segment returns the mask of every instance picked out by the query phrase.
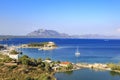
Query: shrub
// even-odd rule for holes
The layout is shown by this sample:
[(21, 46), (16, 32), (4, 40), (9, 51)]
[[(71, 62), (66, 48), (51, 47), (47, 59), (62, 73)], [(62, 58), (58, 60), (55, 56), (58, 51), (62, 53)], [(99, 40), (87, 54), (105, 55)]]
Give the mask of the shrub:
[(25, 80), (34, 80), (34, 78), (28, 77), (26, 77)]
[(113, 70), (120, 70), (120, 65), (115, 64), (111, 63), (107, 65), (109, 66), (107, 67), (109, 67)]
[(17, 66), (15, 65), (11, 66), (8, 66), (9, 70), (15, 69)]
[(46, 58), (46, 60), (52, 60), (50, 58)]
[(16, 50), (13, 50), (9, 53), (12, 54), (19, 54)]

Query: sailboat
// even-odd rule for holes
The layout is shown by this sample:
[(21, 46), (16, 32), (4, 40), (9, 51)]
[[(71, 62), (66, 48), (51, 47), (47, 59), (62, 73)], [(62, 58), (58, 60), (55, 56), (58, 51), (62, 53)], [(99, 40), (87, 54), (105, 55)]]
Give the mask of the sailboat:
[(75, 54), (76, 57), (79, 57), (80, 56), (80, 52), (78, 50), (78, 46)]

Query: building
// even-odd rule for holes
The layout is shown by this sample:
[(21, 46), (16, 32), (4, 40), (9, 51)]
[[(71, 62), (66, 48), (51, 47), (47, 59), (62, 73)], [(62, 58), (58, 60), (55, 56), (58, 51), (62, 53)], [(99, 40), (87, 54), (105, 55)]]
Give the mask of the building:
[(55, 66), (51, 68), (56, 71), (57, 70), (59, 70), (60, 66)]
[(61, 61), (60, 66), (65, 67), (66, 67), (70, 64), (72, 63), (68, 62), (62, 62)]
[[(7, 47), (0, 45), (0, 49), (1, 51), (0, 52), (4, 54), (5, 55), (9, 56), (10, 58), (18, 60), (19, 56), (19, 52), (16, 51), (16, 47), (15, 46)], [(13, 53), (12, 55), (11, 52), (12, 51), (16, 52), (14, 53), (16, 54)]]
[(44, 60), (43, 62), (51, 63), (53, 61), (49, 60)]
[(43, 46), (51, 48), (56, 46), (54, 42), (49, 42)]
[(19, 56), (19, 54), (8, 54), (8, 55), (10, 58), (18, 60)]

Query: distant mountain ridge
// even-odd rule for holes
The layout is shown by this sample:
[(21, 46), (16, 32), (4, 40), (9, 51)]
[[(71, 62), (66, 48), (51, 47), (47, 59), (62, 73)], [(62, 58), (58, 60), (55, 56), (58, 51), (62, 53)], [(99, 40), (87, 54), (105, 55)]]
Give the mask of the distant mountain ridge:
[(27, 36), (31, 37), (35, 37), (46, 38), (70, 38), (72, 36), (68, 36), (70, 35), (64, 33), (60, 33), (54, 30), (51, 30), (39, 29), (40, 30), (36, 30), (27, 34)]
[(120, 36), (108, 36), (96, 34), (92, 34), (78, 35), (71, 35), (64, 33), (60, 33), (54, 30), (47, 30), (43, 29), (40, 29), (36, 30), (27, 34), (27, 37), (32, 37), (45, 38), (80, 38), (93, 39), (99, 39), (103, 38), (104, 40), (104, 38), (111, 39), (115, 39), (113, 38), (117, 39), (120, 39)]
[(96, 34), (92, 34), (78, 35), (70, 35), (65, 33), (61, 33), (54, 30), (47, 30), (43, 29), (39, 29), (34, 31), (33, 31), (27, 34), (28, 35), (21, 35), (23, 36), (18, 35), (20, 36), (16, 35), (0, 35), (0, 40), (6, 39), (9, 38), (72, 38), (75, 39), (73, 38), (87, 39), (120, 39), (120, 36), (109, 36)]

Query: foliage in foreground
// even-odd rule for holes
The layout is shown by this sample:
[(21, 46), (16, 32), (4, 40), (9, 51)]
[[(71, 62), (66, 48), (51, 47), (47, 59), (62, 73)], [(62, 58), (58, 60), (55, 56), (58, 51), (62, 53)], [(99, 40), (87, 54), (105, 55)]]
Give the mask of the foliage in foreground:
[(9, 56), (0, 54), (0, 63), (11, 62), (12, 60), (13, 59), (9, 58)]
[(0, 80), (54, 80), (53, 73), (54, 75), (54, 72), (51, 67), (50, 64), (43, 62), (41, 58), (37, 59), (38, 60), (30, 58), (29, 57), (25, 55), (21, 57), (21, 59), (20, 57), (18, 61), (19, 65), (9, 65), (11, 66), (5, 65), (0, 63)]
[(19, 54), (16, 50), (15, 50), (13, 50), (9, 53), (12, 54), (14, 55)]

